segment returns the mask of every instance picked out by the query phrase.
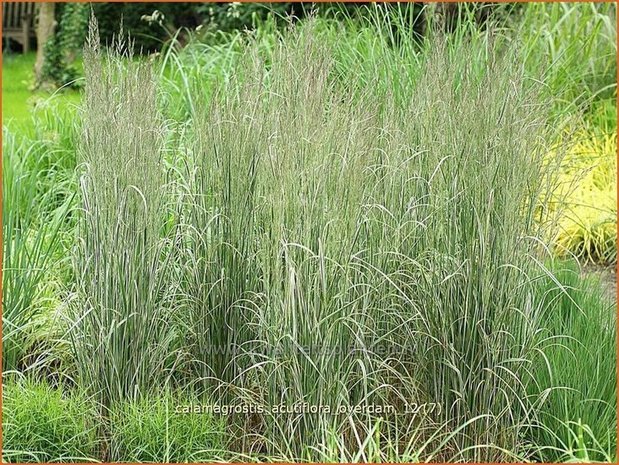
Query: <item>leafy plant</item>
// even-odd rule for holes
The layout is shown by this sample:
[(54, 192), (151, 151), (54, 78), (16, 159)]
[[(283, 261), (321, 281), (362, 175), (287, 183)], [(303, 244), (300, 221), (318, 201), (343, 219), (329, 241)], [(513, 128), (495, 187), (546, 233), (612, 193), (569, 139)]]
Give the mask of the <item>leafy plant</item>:
[(548, 344), (533, 370), (534, 375), (530, 383), (529, 390), (533, 395), (542, 392), (531, 434), (540, 459), (545, 462), (578, 459), (588, 461), (609, 461), (616, 453), (616, 397), (617, 387), (615, 374), (616, 364), (616, 323), (611, 301), (604, 296), (599, 283), (592, 277), (583, 278), (578, 264), (573, 261), (556, 261), (550, 263), (545, 273), (540, 276), (538, 284), (538, 298), (544, 311), (544, 326)]
[(77, 53), (83, 46), (86, 35), (88, 23), (88, 5), (81, 3), (68, 3), (63, 6), (58, 35), (59, 45), (62, 51), (64, 60), (67, 65), (73, 64)]
[(559, 183), (554, 194), (556, 198), (549, 211), (559, 213), (558, 231), (554, 240), (559, 256), (572, 255), (585, 263), (596, 263), (611, 264), (616, 262), (617, 253), (616, 244), (616, 230), (617, 205), (616, 198), (617, 176), (616, 156), (617, 148), (616, 134), (605, 134), (599, 135), (593, 132), (582, 132), (571, 137), (567, 149), (558, 144), (556, 149), (549, 154), (550, 158), (558, 150), (565, 150), (560, 170), (556, 173)]
[(41, 81), (51, 83), (59, 87), (79, 87), (81, 82), (78, 78), (79, 74), (74, 64), (77, 53), (83, 45), (88, 18), (88, 5), (77, 3), (67, 3), (62, 6), (58, 30), (43, 46), (44, 59), (41, 74)]
[(42, 190), (40, 185), (45, 183), (46, 172), (42, 172), (28, 166), (32, 158), (40, 156), (39, 145), (26, 142), (18, 142), (14, 134), (4, 131), (3, 144), (3, 256), (2, 290), (3, 346), (2, 358), (4, 371), (24, 368), (22, 363), (29, 346), (29, 339), (38, 317), (46, 309), (42, 299), (46, 279), (53, 267), (57, 266), (60, 260), (59, 254), (61, 231), (71, 204), (70, 198), (65, 199), (54, 209), (47, 211), (41, 205), (52, 203), (56, 192), (49, 190)]

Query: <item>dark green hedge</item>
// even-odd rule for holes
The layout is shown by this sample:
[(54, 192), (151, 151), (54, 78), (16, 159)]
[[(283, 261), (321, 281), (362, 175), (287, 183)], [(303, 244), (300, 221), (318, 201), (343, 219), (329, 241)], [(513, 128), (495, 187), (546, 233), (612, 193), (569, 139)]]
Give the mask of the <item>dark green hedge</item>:
[[(251, 29), (259, 22), (265, 20), (268, 16), (302, 18), (315, 9), (319, 15), (334, 15), (342, 13), (350, 15), (362, 14), (368, 3), (323, 3), (319, 4), (295, 2), (273, 3), (184, 3), (93, 3), (93, 10), (98, 20), (102, 41), (109, 43), (117, 32), (122, 21), (124, 30), (130, 33), (135, 43), (137, 52), (150, 52), (159, 50), (171, 32), (183, 27), (194, 28), (202, 24), (217, 30), (228, 32), (236, 30)], [(152, 14), (156, 9), (164, 14), (163, 27), (156, 24), (150, 24), (141, 18)], [(388, 8), (404, 9), (417, 16), (422, 4), (403, 4), (390, 4)]]
[(141, 17), (151, 15), (156, 9), (165, 15), (164, 24), (175, 28), (184, 27), (194, 28), (201, 24), (201, 16), (198, 11), (200, 3), (94, 3), (93, 10), (98, 22), (102, 43), (110, 43), (114, 35), (118, 33), (121, 22), (125, 32), (129, 33), (134, 41), (137, 52), (151, 52), (160, 49), (162, 44), (169, 36), (165, 29), (156, 24), (150, 24)]

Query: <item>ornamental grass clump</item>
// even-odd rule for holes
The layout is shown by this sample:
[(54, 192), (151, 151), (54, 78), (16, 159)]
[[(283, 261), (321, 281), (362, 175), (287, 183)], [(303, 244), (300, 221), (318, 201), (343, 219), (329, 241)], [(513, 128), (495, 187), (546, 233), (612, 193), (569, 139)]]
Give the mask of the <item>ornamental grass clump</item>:
[[(409, 243), (400, 248), (399, 276), (394, 281), (402, 291), (402, 296), (415, 303), (412, 309), (418, 317), (406, 326), (418, 377), (418, 389), (443, 407), (446, 418), (453, 429), (474, 418), (481, 418), (461, 431), (452, 443), (457, 457), (477, 461), (508, 460), (511, 452), (517, 450), (519, 432), (531, 409), (521, 378), (528, 377), (530, 360), (537, 357), (540, 308), (531, 305), (530, 271), (535, 267), (536, 239), (542, 233), (535, 221), (535, 209), (546, 202), (540, 183), (545, 171), (542, 154), (547, 131), (544, 107), (535, 82), (528, 78), (513, 49), (501, 49), (500, 40), (491, 48), (485, 48), (474, 39), (452, 37), (431, 46), (424, 65), (425, 71), (412, 88), (405, 104), (399, 106), (397, 123), (404, 135), (397, 146), (406, 147), (414, 156), (401, 155), (400, 175), (407, 188), (402, 190), (399, 210)], [(411, 221), (406, 218), (418, 211), (422, 213)]]
[(102, 405), (108, 408), (113, 400), (136, 397), (145, 390), (163, 382), (165, 375), (163, 371), (170, 354), (171, 331), (168, 325), (169, 311), (165, 306), (167, 278), (166, 259), (168, 252), (161, 235), (166, 181), (162, 161), (164, 126), (157, 110), (156, 82), (149, 64), (132, 58), (131, 44), (120, 39), (108, 50), (101, 50), (96, 24), (92, 22), (84, 58), (84, 69), (86, 81), (83, 109), (83, 136), (78, 151), (80, 175), (81, 213), (75, 259), (77, 294), (73, 304), (74, 314), (73, 344), (81, 381), (98, 394)]
[(544, 351), (545, 357), (537, 360), (534, 369), (535, 377), (528, 381), (529, 394), (541, 393), (528, 436), (536, 446), (535, 459), (545, 462), (582, 461), (612, 461), (616, 451), (617, 401), (616, 393), (617, 385), (615, 373), (617, 363), (616, 350), (617, 345), (615, 301), (611, 301), (605, 293), (599, 280), (594, 277), (584, 275), (576, 261), (553, 260), (545, 265), (548, 269), (537, 281), (537, 298), (545, 309), (543, 331), (550, 342)]
[(16, 378), (3, 385), (2, 460), (6, 463), (58, 462), (62, 463), (95, 461), (99, 450), (100, 443), (96, 433), (97, 423), (94, 405), (91, 398), (87, 396), (84, 390), (63, 385), (52, 387), (46, 383), (27, 378)]
[[(242, 447), (287, 459), (328, 457), (333, 442), (350, 450), (364, 450), (381, 417), (416, 456), (435, 459), (502, 460), (513, 458), (533, 405), (522, 380), (543, 343), (539, 335), (541, 307), (534, 304), (531, 273), (541, 252), (538, 239), (544, 233), (535, 213), (547, 202), (540, 180), (552, 180), (543, 156), (549, 129), (537, 80), (528, 78), (514, 48), (498, 39), (492, 44), (483, 32), (432, 38), (420, 48), (395, 51), (377, 65), (381, 80), (363, 88), (341, 74), (333, 52), (339, 45), (319, 40), (314, 22), (286, 31), (270, 50), (250, 40), (231, 80), (220, 81), (210, 100), (195, 93), (194, 140), (186, 177), (184, 286), (193, 344), (189, 347), (199, 376), (209, 380), (207, 388), (224, 388), (241, 400), (263, 405), (267, 413), (255, 419)], [(442, 414), (412, 414), (407, 403), (439, 404)], [(386, 417), (369, 411), (375, 405), (393, 405), (399, 414)], [(303, 403), (323, 408), (314, 414), (293, 409)], [(420, 69), (401, 78), (410, 63), (419, 63)], [(287, 413), (269, 411), (273, 405), (284, 406)], [(398, 82), (397, 93), (388, 83)]]

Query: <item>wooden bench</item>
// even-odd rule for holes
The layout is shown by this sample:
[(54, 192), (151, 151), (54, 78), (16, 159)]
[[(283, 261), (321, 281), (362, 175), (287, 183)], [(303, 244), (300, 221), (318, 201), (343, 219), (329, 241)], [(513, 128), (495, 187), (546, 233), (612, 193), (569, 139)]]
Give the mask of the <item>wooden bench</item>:
[(2, 18), (2, 35), (3, 39), (12, 39), (21, 44), (24, 54), (30, 50), (30, 40), (36, 36), (34, 25), (36, 10), (36, 3), (30, 2), (2, 2)]

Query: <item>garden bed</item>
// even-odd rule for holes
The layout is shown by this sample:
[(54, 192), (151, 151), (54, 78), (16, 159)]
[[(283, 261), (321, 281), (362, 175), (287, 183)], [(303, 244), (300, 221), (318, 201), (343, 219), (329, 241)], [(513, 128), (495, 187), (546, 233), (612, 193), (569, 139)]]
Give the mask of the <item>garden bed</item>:
[[(58, 94), (32, 119), (29, 132), (17, 130), (25, 118), (3, 126), (3, 459), (10, 462), (215, 462), (219, 461), (390, 462), (616, 461), (616, 448), (616, 155), (616, 5), (530, 4), (498, 16), (499, 24), (483, 23), (467, 9), (452, 29), (430, 18), (424, 38), (409, 28), (402, 12), (369, 5), (365, 18), (310, 18), (283, 29), (267, 21), (253, 33), (208, 34), (181, 44), (172, 39), (158, 56), (136, 57), (122, 35), (110, 48), (101, 45), (93, 19), (84, 53), (84, 87), (77, 110), (66, 111), (66, 95)], [(6, 61), (5, 79), (16, 62)]]

